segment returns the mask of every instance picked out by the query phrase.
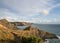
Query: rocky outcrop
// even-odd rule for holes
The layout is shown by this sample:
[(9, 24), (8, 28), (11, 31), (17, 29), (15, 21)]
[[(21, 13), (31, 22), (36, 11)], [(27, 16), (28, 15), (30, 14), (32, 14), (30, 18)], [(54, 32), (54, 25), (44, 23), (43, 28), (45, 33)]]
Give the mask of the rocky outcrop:
[(8, 28), (9, 29), (17, 29), (17, 28), (14, 24), (10, 23), (5, 19), (1, 19), (3, 20), (0, 20), (0, 24), (1, 24)]
[[(36, 42), (36, 41), (39, 42), (39, 41), (40, 40), (40, 42), (44, 43), (43, 42), (43, 40), (41, 40), (43, 39), (38, 39), (38, 37), (32, 36), (28, 36), (30, 37), (23, 35), (25, 36), (21, 35), (22, 33), (21, 32), (25, 33), (24, 32), (26, 31), (22, 30), (15, 30), (9, 29), (6, 27), (0, 24), (0, 43), (28, 43), (30, 39), (30, 41), (31, 43)], [(25, 34), (27, 34), (26, 32)], [(33, 38), (33, 39), (32, 40), (32, 38)], [(37, 40), (38, 40), (38, 41), (37, 41)]]
[(0, 43), (44, 43), (42, 42), (46, 39), (57, 39), (57, 36), (54, 34), (40, 30), (39, 29), (35, 27), (29, 26), (23, 30), (19, 30), (15, 29), (14, 31), (14, 28), (16, 28), (16, 25), (13, 24), (8, 22), (7, 20), (3, 19), (4, 20), (0, 20)]
[(30, 31), (32, 35), (34, 35), (38, 37), (40, 37), (44, 39), (58, 39), (58, 38), (55, 34), (43, 31), (44, 30), (39, 30), (39, 29), (35, 27), (30, 26), (26, 28), (23, 30), (27, 30)]

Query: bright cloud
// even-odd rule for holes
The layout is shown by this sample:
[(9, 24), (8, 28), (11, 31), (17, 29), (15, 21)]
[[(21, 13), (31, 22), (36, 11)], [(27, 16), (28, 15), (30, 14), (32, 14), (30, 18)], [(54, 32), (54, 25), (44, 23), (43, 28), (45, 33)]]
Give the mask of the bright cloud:
[(49, 11), (44, 9), (41, 11), (41, 14), (48, 15), (49, 13)]

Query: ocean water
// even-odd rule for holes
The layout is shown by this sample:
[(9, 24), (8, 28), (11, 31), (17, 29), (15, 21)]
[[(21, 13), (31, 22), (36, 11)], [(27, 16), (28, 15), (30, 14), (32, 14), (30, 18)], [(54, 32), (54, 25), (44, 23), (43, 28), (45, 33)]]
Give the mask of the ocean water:
[(16, 26), (21, 29), (24, 29), (29, 26)]
[[(55, 34), (60, 38), (60, 25), (58, 24), (32, 24), (32, 26), (36, 27), (41, 30), (42, 30)], [(47, 42), (44, 43), (60, 43), (60, 39), (48, 39)], [(17, 27), (23, 29), (27, 27), (28, 26), (19, 26)]]
[(48, 40), (44, 43), (60, 43), (60, 26), (59, 24), (33, 24), (33, 26), (38, 28), (38, 29), (46, 31), (54, 34), (59, 35), (57, 36), (59, 39), (46, 39)]
[(60, 35), (60, 25), (58, 24), (33, 24), (33, 26), (38, 28), (38, 29), (46, 31), (52, 33), (57, 34), (55, 35)]
[(44, 43), (60, 43), (60, 40), (58, 39), (49, 39)]
[(58, 39), (51, 39), (53, 40), (49, 39), (49, 43), (60, 43), (60, 40)]

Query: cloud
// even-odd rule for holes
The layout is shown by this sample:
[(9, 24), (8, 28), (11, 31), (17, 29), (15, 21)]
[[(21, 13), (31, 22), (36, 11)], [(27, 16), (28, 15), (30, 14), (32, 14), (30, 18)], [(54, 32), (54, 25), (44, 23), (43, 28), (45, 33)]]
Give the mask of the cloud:
[(49, 11), (45, 9), (44, 8), (41, 12), (41, 14), (48, 15), (49, 13)]
[[(39, 12), (44, 15), (47, 15), (49, 13), (47, 9), (45, 8), (49, 8), (48, 7), (52, 0), (3, 0), (5, 1), (2, 0), (2, 1), (4, 4), (5, 5), (14, 9), (18, 12), (23, 15), (26, 14), (24, 15), (32, 16), (39, 13)], [(49, 4), (48, 5), (48, 3), (49, 3)]]
[[(0, 16), (1, 16), (1, 18), (7, 18), (8, 20), (10, 20), (10, 21), (28, 21), (28, 22), (39, 22), (40, 21), (40, 22), (43, 22), (43, 20), (40, 19), (46, 17), (50, 12), (54, 8), (58, 6), (60, 6), (60, 3), (56, 3), (54, 0), (1, 0), (2, 4), (5, 6), (4, 8), (0, 9), (1, 12), (0, 12), (1, 15)], [(44, 22), (51, 22), (51, 20), (46, 20)], [(56, 4), (54, 4), (55, 2)], [(36, 15), (38, 15), (37, 17)], [(36, 19), (35, 16), (36, 16)], [(14, 10), (12, 11), (12, 10)], [(43, 15), (41, 16), (41, 15)], [(17, 12), (17, 13), (16, 13)], [(2, 14), (3, 14), (3, 15)], [(3, 16), (4, 15), (4, 16)], [(13, 19), (12, 19), (13, 18)]]
[(40, 20), (41, 25), (42, 24), (60, 24), (60, 19), (54, 18), (52, 19), (50, 19)]
[(50, 7), (49, 7), (47, 11), (49, 11), (49, 12), (54, 8), (60, 6), (60, 3), (59, 3), (55, 5), (54, 5)]
[[(19, 16), (15, 15), (16, 14), (9, 11), (9, 10), (4, 8), (0, 8), (0, 19), (6, 19), (12, 21), (13, 21), (17, 19), (18, 17)], [(13, 19), (14, 20), (12, 20), (12, 19)]]

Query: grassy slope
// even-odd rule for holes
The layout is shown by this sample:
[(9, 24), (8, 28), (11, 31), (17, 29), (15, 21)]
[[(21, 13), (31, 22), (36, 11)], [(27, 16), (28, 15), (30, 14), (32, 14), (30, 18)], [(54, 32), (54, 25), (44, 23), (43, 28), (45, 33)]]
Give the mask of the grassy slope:
[[(40, 43), (43, 43), (43, 40), (42, 39), (44, 39), (44, 38), (51, 38), (52, 39), (52, 38), (56, 38), (55, 34), (50, 33), (38, 29), (34, 27), (32, 27), (30, 26), (23, 30), (13, 30), (13, 29), (10, 29), (11, 27), (14, 27), (14, 26), (12, 26), (10, 23), (8, 23), (8, 21), (4, 20), (3, 21), (0, 21), (0, 40), (13, 40), (14, 42), (21, 43), (22, 42), (23, 43), (23, 40), (25, 42), (25, 41), (28, 41), (28, 39), (31, 39), (31, 43), (34, 40), (34, 41), (40, 40)], [(8, 23), (7, 25), (6, 23)], [(11, 43), (13, 43), (12, 41)], [(36, 40), (33, 39), (36, 39)], [(10, 25), (11, 25), (11, 26)], [(10, 26), (10, 27), (9, 26)], [(9, 28), (8, 27), (9, 27)], [(39, 39), (38, 39), (39, 38)], [(9, 43), (9, 42), (8, 43)], [(27, 42), (26, 43), (27, 43)]]

